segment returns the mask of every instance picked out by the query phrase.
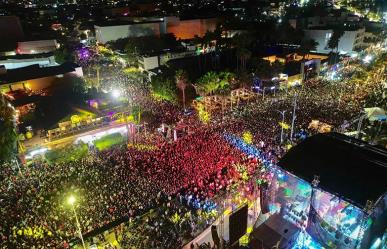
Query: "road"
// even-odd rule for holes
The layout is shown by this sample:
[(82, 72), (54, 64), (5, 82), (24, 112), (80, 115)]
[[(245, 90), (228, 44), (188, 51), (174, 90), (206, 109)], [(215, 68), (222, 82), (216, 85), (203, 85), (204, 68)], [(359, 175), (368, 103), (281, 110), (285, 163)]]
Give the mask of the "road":
[(47, 142), (46, 142), (44, 138), (40, 138), (38, 135), (29, 140), (28, 140), (24, 143), (24, 147), (25, 145), (27, 151), (31, 151), (35, 149), (44, 147), (49, 149), (53, 149), (59, 147), (61, 147), (65, 145), (73, 143), (79, 138), (87, 136), (93, 137), (100, 133), (108, 132), (110, 130), (115, 128), (118, 129), (125, 128), (125, 124), (119, 123), (111, 123), (110, 125), (92, 130), (86, 131), (82, 133), (77, 134), (66, 137), (51, 141)]

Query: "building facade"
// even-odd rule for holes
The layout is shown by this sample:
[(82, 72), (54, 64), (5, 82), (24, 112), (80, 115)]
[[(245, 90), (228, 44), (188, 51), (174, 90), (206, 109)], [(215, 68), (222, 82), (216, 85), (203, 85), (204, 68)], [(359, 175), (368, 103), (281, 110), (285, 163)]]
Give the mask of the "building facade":
[[(338, 50), (341, 53), (350, 53), (362, 48), (364, 44), (363, 42), (365, 34), (365, 28), (360, 28), (358, 29), (345, 31), (342, 37), (339, 39)], [(328, 47), (328, 43), (331, 38), (333, 34), (333, 29), (319, 28), (315, 28), (313, 29), (308, 29), (304, 30), (306, 39), (312, 39), (318, 43), (316, 51), (318, 53), (328, 54), (333, 50)]]
[(101, 24), (94, 26), (95, 30), (96, 39), (98, 43), (105, 44), (110, 41), (114, 41), (123, 38), (139, 37), (146, 36), (155, 35), (157, 36), (161, 34), (171, 33), (175, 35), (177, 39), (191, 39), (196, 36), (202, 37), (206, 32), (215, 30), (217, 22), (217, 18), (199, 19), (181, 20), (177, 17), (166, 17), (162, 18), (142, 18), (140, 23), (131, 19), (120, 21)]

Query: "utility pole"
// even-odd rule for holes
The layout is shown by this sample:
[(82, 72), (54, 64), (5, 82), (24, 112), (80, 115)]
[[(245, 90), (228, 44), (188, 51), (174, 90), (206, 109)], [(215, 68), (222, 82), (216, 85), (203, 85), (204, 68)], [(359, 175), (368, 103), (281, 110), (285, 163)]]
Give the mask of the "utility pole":
[(293, 137), (294, 129), (294, 125), (296, 117), (296, 113), (297, 101), (297, 91), (294, 96), (293, 111), (292, 120), (291, 131), (290, 138), (292, 141)]
[(283, 136), (284, 126), (283, 128), (284, 123), (286, 110), (282, 111), (278, 111), (282, 116), (281, 132), (280, 143), (281, 145), (283, 142)]
[(127, 133), (126, 135), (127, 143), (129, 143), (129, 131), (130, 133), (129, 128), (129, 126), (126, 113), (124, 109), (123, 112), (122, 112), (124, 120)]

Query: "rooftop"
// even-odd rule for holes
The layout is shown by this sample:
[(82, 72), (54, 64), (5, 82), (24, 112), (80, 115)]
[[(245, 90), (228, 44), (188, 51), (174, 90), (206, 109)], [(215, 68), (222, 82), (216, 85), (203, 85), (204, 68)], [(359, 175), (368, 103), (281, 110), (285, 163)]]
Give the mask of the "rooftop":
[(360, 207), (364, 207), (368, 199), (376, 202), (387, 190), (387, 151), (370, 145), (362, 141), (336, 133), (325, 133), (316, 135), (309, 138), (294, 147), (280, 160), (279, 164), (282, 168), (307, 181), (312, 182), (315, 175), (319, 176), (320, 182), (318, 186), (322, 189), (331, 193), (339, 196)]
[(159, 23), (163, 21), (161, 19), (159, 20), (141, 21), (137, 22), (133, 21), (113, 20), (111, 20), (100, 22), (95, 24), (95, 26), (100, 27), (118, 26), (132, 25), (139, 24), (140, 24)]
[(53, 52), (49, 52), (49, 53), (30, 54), (17, 54), (10, 56), (0, 56), (0, 60), (22, 60), (24, 59), (47, 58), (54, 55)]
[(0, 84), (16, 83), (17, 82), (46, 77), (59, 75), (67, 73), (74, 72), (78, 65), (71, 63), (66, 62), (58, 66), (45, 67), (41, 67), (37, 64), (25, 67), (15, 69), (11, 69), (7, 70), (5, 74), (0, 74)]

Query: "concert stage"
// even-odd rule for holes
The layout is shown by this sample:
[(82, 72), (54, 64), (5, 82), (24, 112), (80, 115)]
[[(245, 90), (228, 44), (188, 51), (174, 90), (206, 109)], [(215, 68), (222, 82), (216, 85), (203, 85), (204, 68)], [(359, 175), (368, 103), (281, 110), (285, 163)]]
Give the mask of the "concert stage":
[[(275, 246), (281, 239), (280, 248), (295, 248), (299, 249), (314, 248), (369, 248), (378, 249), (377, 245), (387, 239), (384, 231), (387, 227), (387, 165), (387, 154), (385, 150), (373, 147), (361, 141), (336, 133), (319, 134), (309, 138), (290, 150), (280, 161), (278, 165), (266, 164), (265, 183), (261, 185), (261, 213), (260, 220), (266, 220), (253, 231), (252, 241), (261, 240), (264, 248)], [(282, 232), (287, 229), (286, 238)]]

